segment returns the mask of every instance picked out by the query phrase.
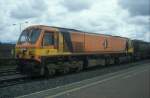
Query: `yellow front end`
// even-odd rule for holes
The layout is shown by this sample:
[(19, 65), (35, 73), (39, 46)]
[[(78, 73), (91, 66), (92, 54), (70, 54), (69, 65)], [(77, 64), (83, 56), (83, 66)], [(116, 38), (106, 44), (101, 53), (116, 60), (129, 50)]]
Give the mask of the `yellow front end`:
[(16, 59), (27, 59), (25, 60), (29, 59), (32, 60), (30, 59), (40, 61), (40, 57), (36, 55), (36, 49), (34, 48), (16, 48), (15, 51), (16, 55)]
[(133, 54), (134, 50), (134, 49), (133, 45), (132, 40), (128, 40), (128, 53), (129, 53)]
[(43, 48), (16, 48), (16, 53), (15, 51), (16, 55), (16, 58), (19, 59), (26, 59), (27, 61), (27, 59), (39, 61), (40, 63), (41, 59), (42, 56), (47, 57), (53, 56), (60, 55), (60, 54), (57, 49)]

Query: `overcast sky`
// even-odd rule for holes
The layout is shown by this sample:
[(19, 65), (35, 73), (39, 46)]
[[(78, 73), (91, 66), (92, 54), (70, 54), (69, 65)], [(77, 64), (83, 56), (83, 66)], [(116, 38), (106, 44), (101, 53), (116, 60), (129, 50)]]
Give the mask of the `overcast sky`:
[[(150, 41), (150, 0), (0, 0), (0, 41), (16, 41), (20, 35), (19, 24), (22, 23), (22, 29), (23, 29), (28, 26), (35, 24), (40, 24), (53, 26), (57, 26), (76, 29), (92, 32), (98, 33), (115, 35), (119, 36), (128, 37), (134, 39), (138, 39), (148, 41)], [(29, 21), (26, 24), (25, 21)], [(13, 25), (13, 24), (17, 24), (18, 25)]]

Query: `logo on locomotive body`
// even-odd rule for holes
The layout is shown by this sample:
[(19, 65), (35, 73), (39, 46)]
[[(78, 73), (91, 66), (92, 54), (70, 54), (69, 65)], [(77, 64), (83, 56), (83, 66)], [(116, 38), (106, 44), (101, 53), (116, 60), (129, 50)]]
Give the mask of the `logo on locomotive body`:
[(108, 47), (108, 40), (106, 38), (103, 43), (104, 50), (105, 49)]

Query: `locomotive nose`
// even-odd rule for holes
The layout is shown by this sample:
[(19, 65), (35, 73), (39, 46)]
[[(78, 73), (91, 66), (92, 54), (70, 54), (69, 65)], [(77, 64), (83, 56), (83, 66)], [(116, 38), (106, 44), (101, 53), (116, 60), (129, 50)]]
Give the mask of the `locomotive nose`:
[(27, 52), (27, 49), (25, 48), (17, 48), (16, 51), (16, 56), (17, 58), (21, 58), (25, 56)]
[(22, 54), (25, 55), (27, 51), (27, 48), (23, 48), (22, 50)]

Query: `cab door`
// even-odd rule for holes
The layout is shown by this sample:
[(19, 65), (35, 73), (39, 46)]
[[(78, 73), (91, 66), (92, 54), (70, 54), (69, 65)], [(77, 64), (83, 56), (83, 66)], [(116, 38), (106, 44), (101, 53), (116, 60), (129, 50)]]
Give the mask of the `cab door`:
[(44, 50), (46, 55), (55, 55), (57, 53), (58, 45), (58, 37), (56, 32), (50, 31), (45, 31), (43, 37), (42, 46)]
[(64, 49), (64, 36), (61, 34), (63, 33), (57, 32), (58, 36), (58, 51), (59, 53), (63, 53)]

